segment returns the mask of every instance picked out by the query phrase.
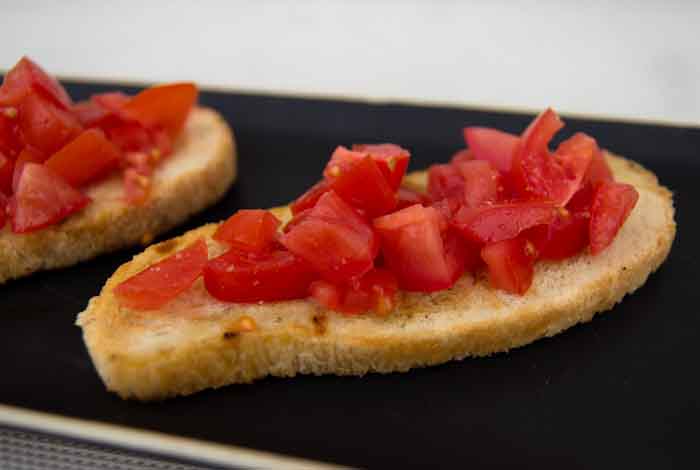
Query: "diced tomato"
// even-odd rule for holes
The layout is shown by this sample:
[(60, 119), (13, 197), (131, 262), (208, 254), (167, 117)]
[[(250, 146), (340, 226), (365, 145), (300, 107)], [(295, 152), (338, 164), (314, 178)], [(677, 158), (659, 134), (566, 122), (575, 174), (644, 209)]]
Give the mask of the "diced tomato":
[(430, 201), (428, 197), (424, 194), (408, 188), (400, 187), (397, 192), (397, 196), (398, 200), (396, 210), (398, 210), (417, 204), (428, 204)]
[(487, 266), (490, 283), (495, 287), (514, 294), (523, 295), (529, 288), (532, 282), (534, 271), (534, 263), (536, 256), (536, 250), (532, 243), (521, 237), (517, 237), (489, 244), (481, 250), (481, 256)]
[(430, 166), (428, 173), (428, 181), (427, 190), (430, 198), (435, 201), (450, 197), (455, 197), (461, 201), (464, 194), (464, 178), (456, 165), (442, 164)]
[(286, 250), (278, 250), (255, 254), (251, 253), (247, 254), (234, 249), (209, 261), (204, 269), (204, 281), (209, 294), (222, 301), (239, 302), (275, 301), (303, 298), (308, 295), (309, 285), (319, 277), (303, 259)]
[[(463, 205), (461, 198), (452, 197), (450, 198), (446, 198), (433, 202), (431, 206), (435, 208), (441, 215), (444, 221), (451, 221), (455, 215)], [(448, 227), (446, 225), (442, 230), (446, 229)]]
[(584, 179), (584, 181), (594, 185), (605, 182), (610, 182), (614, 180), (613, 174), (606, 161), (602, 151), (598, 147), (595, 152), (587, 173)]
[(450, 161), (451, 164), (456, 164), (470, 161), (474, 160), (474, 153), (469, 149), (461, 149), (453, 154)]
[(286, 233), (293, 229), (293, 228), (308, 217), (311, 213), (312, 208), (309, 208), (295, 214), (292, 219), (287, 222), (282, 229), (283, 233)]
[(395, 296), (398, 290), (398, 283), (392, 271), (380, 268), (375, 268), (364, 275), (356, 282), (349, 286), (345, 285), (336, 285), (324, 280), (314, 281), (310, 286), (311, 297), (315, 299), (321, 306), (348, 314), (358, 314), (372, 311), (381, 316), (386, 316), (393, 310), (396, 304)]
[(567, 210), (577, 213), (589, 213), (593, 199), (594, 189), (592, 184), (586, 183), (574, 194), (566, 206)]
[(450, 238), (448, 243), (444, 243), (440, 228), (441, 215), (434, 208), (415, 205), (374, 220), (374, 225), (382, 238), (382, 254), (387, 265), (397, 277), (401, 288), (408, 290), (429, 292), (444, 289), (453, 285), (464, 271), (464, 254), (461, 250), (463, 244), (455, 238)]
[(519, 137), (496, 129), (481, 127), (468, 127), (464, 129), (464, 136), (466, 144), (473, 154), (475, 159), (490, 162), (496, 170), (504, 172), (509, 172), (511, 168), (514, 153), (519, 141)]
[(14, 161), (9, 158), (0, 151), (0, 193), (5, 193), (3, 194), (8, 195), (12, 193), (12, 183), (14, 167)]
[(271, 248), (279, 226), (281, 224), (280, 220), (267, 210), (239, 210), (222, 224), (218, 228), (213, 237), (216, 240), (230, 244), (231, 246), (240, 250), (254, 252), (261, 252)]
[(561, 260), (579, 254), (588, 244), (589, 236), (588, 232), (589, 220), (588, 214), (580, 213), (574, 213), (564, 209), (560, 209), (556, 217), (551, 224), (538, 226), (528, 231), (527, 238), (535, 245), (540, 259)]
[(60, 108), (52, 102), (47, 100), (36, 94), (30, 94), (24, 98), (18, 109), (18, 122), (21, 135), (26, 145), (31, 145), (45, 154), (50, 155), (57, 151), (81, 132), (82, 128), (76, 117), (70, 112)]
[(144, 127), (140, 124), (135, 122), (122, 122), (120, 121), (118, 125), (110, 126), (106, 129), (106, 133), (111, 141), (124, 152), (139, 152), (148, 151), (153, 145), (153, 141), (151, 133)]
[(120, 153), (116, 146), (109, 141), (100, 129), (89, 129), (84, 131), (76, 138), (46, 160), (45, 165), (74, 187), (79, 187), (96, 180), (118, 167), (120, 159)]
[(120, 304), (126, 307), (139, 310), (154, 310), (158, 309), (188, 289), (202, 273), (208, 259), (207, 245), (204, 239), (200, 238), (189, 246), (154, 264), (123, 282), (114, 289), (114, 293)]
[(360, 277), (373, 267), (373, 262), (379, 250), (379, 241), (371, 226), (338, 196), (333, 190), (324, 194), (306, 217), (281, 237), (281, 242), (292, 252), (307, 261), (324, 279), (337, 283), (344, 283)]
[(464, 207), (458, 211), (453, 220), (453, 224), (462, 234), (467, 239), (477, 243), (492, 243), (516, 237), (522, 231), (538, 225), (550, 224), (554, 219), (557, 211), (554, 205), (547, 203), (540, 203), (526, 202), (524, 203), (514, 203), (502, 204), (473, 208)]
[(147, 201), (151, 191), (152, 182), (150, 177), (139, 173), (135, 168), (127, 168), (124, 172), (123, 176), (124, 194), (124, 198), (127, 203), (131, 205), (141, 205)]
[(124, 120), (128, 120), (130, 114), (124, 111), (125, 106), (131, 101), (132, 97), (122, 92), (107, 92), (105, 93), (97, 94), (90, 96), (90, 101), (94, 103), (106, 111), (119, 117)]
[(85, 196), (43, 165), (31, 162), (22, 165), (15, 191), (10, 201), (10, 212), (12, 219), (12, 230), (16, 233), (24, 233), (36, 230), (56, 223), (85, 207), (91, 200)]
[(135, 96), (122, 108), (124, 113), (148, 128), (161, 128), (167, 131), (170, 137), (175, 137), (183, 127), (189, 113), (197, 100), (198, 91), (196, 86), (192, 83), (176, 83), (151, 87), (141, 92)]
[(153, 163), (151, 157), (147, 152), (128, 152), (124, 154), (123, 161), (123, 165), (127, 168), (134, 169), (138, 174), (149, 177), (153, 174)]
[(68, 110), (72, 105), (70, 97), (60, 83), (54, 78), (49, 75), (35, 63), (25, 56), (7, 73), (0, 89), (0, 106), (17, 106), (23, 99), (34, 91), (40, 93), (50, 100), (57, 106), (64, 110)]
[(376, 163), (386, 178), (392, 190), (396, 191), (400, 186), (408, 166), (410, 157), (410, 152), (397, 145), (388, 143), (381, 144), (355, 144), (351, 147), (353, 151), (369, 154)]
[(325, 179), (318, 182), (289, 205), (293, 214), (297, 214), (300, 212), (313, 207), (321, 196), (330, 190), (328, 182)]
[(4, 108), (0, 109), (0, 152), (11, 158), (16, 158), (24, 146), (19, 135), (19, 129), (17, 116), (18, 112), (16, 108), (12, 107), (13, 108)]
[(360, 209), (371, 217), (381, 216), (396, 208), (397, 197), (374, 160), (368, 156), (348, 165), (330, 167), (326, 176), (329, 187), (337, 193), (341, 198), (354, 207)]
[(104, 120), (110, 113), (97, 104), (90, 100), (74, 103), (72, 108), (72, 112), (77, 118), (83, 127), (91, 127), (96, 126)]
[(601, 252), (610, 245), (635, 206), (639, 197), (637, 190), (632, 185), (613, 182), (607, 182), (597, 186), (593, 198), (589, 228), (591, 252), (595, 255)]
[(23, 149), (14, 163), (14, 167), (12, 181), (12, 193), (16, 192), (20, 174), (24, 164), (28, 162), (43, 163), (46, 158), (44, 154), (29, 146), (28, 146)]
[(0, 230), (4, 229), (5, 222), (6, 224), (7, 214), (6, 215), (8, 200), (4, 193), (0, 192)]
[(499, 192), (499, 187), (501, 187), (500, 174), (488, 161), (478, 160), (473, 160), (456, 164), (464, 180), (464, 196), (463, 201), (467, 207), (478, 207), (486, 203), (493, 203), (497, 201)]

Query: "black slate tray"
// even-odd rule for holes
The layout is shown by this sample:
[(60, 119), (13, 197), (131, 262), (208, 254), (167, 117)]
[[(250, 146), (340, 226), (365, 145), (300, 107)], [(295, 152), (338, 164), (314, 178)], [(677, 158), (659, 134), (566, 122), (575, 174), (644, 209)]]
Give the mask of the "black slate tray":
[[(38, 274), (0, 286), (0, 403), (51, 413), (355, 466), (446, 467), (496, 467), (513, 465), (575, 468), (609, 466), (668, 468), (695, 456), (694, 437), (700, 417), (697, 364), (700, 329), (698, 277), (700, 226), (693, 211), (700, 209), (700, 129), (589, 120), (567, 119), (566, 134), (581, 130), (596, 136), (601, 144), (652, 169), (675, 194), (679, 232), (668, 262), (638, 291), (609, 313), (559, 335), (504, 354), (391, 375), (370, 375), (363, 378), (301, 377), (292, 380), (269, 378), (248, 386), (233, 386), (155, 404), (128, 403), (105, 391), (92, 366), (73, 320), (112, 272), (141, 249), (124, 250), (71, 268)], [(413, 170), (444, 160), (462, 144), (461, 128), (470, 124), (494, 126), (518, 133), (533, 116), (462, 109), (206, 92), (200, 101), (221, 111), (236, 131), (240, 153), (239, 180), (223, 201), (160, 239), (176, 235), (203, 223), (223, 219), (237, 209), (285, 204), (318, 179), (322, 165), (336, 145), (367, 141), (393, 141), (413, 150)], [(71, 82), (68, 89), (76, 99), (116, 87)]]

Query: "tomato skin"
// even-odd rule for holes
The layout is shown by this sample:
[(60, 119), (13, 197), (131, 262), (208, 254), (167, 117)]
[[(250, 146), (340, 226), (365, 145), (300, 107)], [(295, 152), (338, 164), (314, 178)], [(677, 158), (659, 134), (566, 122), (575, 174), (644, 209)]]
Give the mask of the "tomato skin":
[(487, 266), (489, 279), (492, 286), (514, 294), (523, 295), (529, 288), (532, 282), (534, 272), (535, 250), (532, 243), (521, 237), (519, 237), (488, 244), (481, 251), (481, 256)]
[(0, 230), (2, 230), (3, 229), (7, 219), (7, 208), (8, 200), (4, 193), (0, 192)]
[(45, 163), (46, 166), (74, 187), (80, 187), (97, 180), (118, 167), (121, 155), (119, 150), (107, 139), (102, 131), (98, 129), (89, 129), (84, 131), (60, 150), (52, 155)]
[(452, 156), (450, 160), (450, 164), (457, 164), (474, 160), (474, 153), (470, 149), (467, 148), (456, 151)]
[(167, 131), (168, 135), (173, 138), (180, 132), (190, 111), (197, 101), (198, 89), (194, 83), (175, 83), (165, 85), (155, 86), (142, 91), (123, 106), (122, 111), (128, 116), (148, 128), (161, 128)]
[(514, 203), (500, 204), (478, 208), (472, 208), (464, 207), (458, 211), (453, 220), (453, 224), (462, 234), (465, 238), (477, 243), (492, 243), (513, 238), (525, 230), (538, 225), (550, 224), (556, 216), (556, 209), (554, 205), (547, 203), (526, 202), (524, 203)]
[(65, 90), (56, 79), (49, 75), (28, 57), (24, 56), (20, 60), (6, 75), (0, 90), (0, 106), (16, 106), (27, 96), (33, 92), (38, 92), (50, 100), (57, 106), (64, 110), (70, 109), (72, 105), (71, 99)]
[(398, 210), (417, 204), (427, 205), (430, 201), (428, 197), (422, 193), (413, 190), (408, 188), (400, 187), (397, 192), (397, 204), (395, 210)]
[(380, 268), (375, 268), (367, 273), (351, 285), (336, 285), (324, 280), (318, 280), (311, 283), (309, 290), (311, 297), (323, 307), (351, 315), (364, 313), (371, 311), (380, 316), (386, 316), (395, 308), (398, 285), (396, 278), (391, 271)]
[(333, 191), (329, 191), (321, 197), (308, 215), (280, 237), (282, 244), (293, 253), (305, 260), (325, 279), (334, 283), (344, 283), (360, 277), (373, 267), (373, 262), (379, 250), (379, 240), (372, 227)]
[(589, 229), (591, 252), (595, 255), (601, 252), (610, 245), (635, 206), (639, 197), (638, 192), (632, 185), (614, 182), (606, 182), (598, 185), (594, 191)]
[(30, 94), (24, 98), (18, 109), (18, 122), (21, 136), (25, 143), (39, 150), (46, 155), (50, 155), (57, 151), (81, 132), (82, 128), (76, 117), (68, 111), (61, 109), (51, 102), (41, 97), (37, 94)]
[(454, 197), (461, 201), (463, 197), (465, 184), (464, 179), (457, 166), (445, 164), (439, 164), (430, 166), (428, 173), (428, 180), (427, 191), (430, 198), (434, 201), (438, 201), (442, 199)]
[(261, 252), (271, 248), (281, 222), (271, 212), (264, 210), (239, 210), (222, 224), (219, 227), (213, 236), (214, 239), (226, 243), (235, 248), (240, 250), (254, 252)]
[(375, 217), (386, 214), (396, 207), (397, 198), (381, 171), (373, 159), (368, 156), (357, 161), (344, 165), (331, 166), (327, 178), (329, 188), (335, 191), (341, 198), (354, 207), (363, 211), (371, 217)]
[(290, 208), (293, 214), (295, 215), (303, 211), (313, 207), (321, 196), (330, 190), (328, 182), (324, 179), (312, 186), (312, 187), (290, 204)]
[(309, 286), (318, 276), (309, 265), (299, 257), (286, 250), (278, 250), (262, 253), (244, 253), (233, 249), (220, 256), (209, 261), (204, 268), (204, 281), (207, 291), (216, 298), (223, 301), (247, 303), (261, 301), (275, 301), (297, 299), (307, 297)]
[(202, 237), (185, 248), (154, 264), (123, 282), (114, 289), (114, 293), (121, 305), (128, 308), (139, 310), (157, 310), (189, 288), (202, 273), (207, 262), (208, 254), (206, 242)]
[(600, 149), (596, 149), (584, 181), (590, 184), (595, 185), (601, 183), (614, 181), (613, 174), (606, 161), (602, 151)]
[(5, 108), (0, 110), (0, 151), (7, 157), (16, 158), (23, 148), (23, 144), (19, 135), (19, 129), (16, 108)]
[(33, 231), (55, 224), (83, 208), (89, 203), (90, 199), (72, 187), (61, 178), (43, 165), (32, 162), (25, 162), (16, 173), (16, 187), (9, 204), (12, 229), (13, 233), (25, 233)]
[[(0, 193), (7, 195), (11, 194), (12, 190), (12, 184), (14, 169), (14, 161), (0, 152)], [(4, 207), (3, 209), (3, 216), (4, 214)]]
[(502, 187), (501, 182), (500, 173), (487, 161), (476, 160), (456, 164), (464, 180), (464, 194), (463, 201), (467, 207), (478, 207), (487, 203), (494, 203), (498, 200), (499, 190)]
[(397, 145), (389, 143), (384, 143), (380, 144), (353, 144), (352, 151), (366, 153), (373, 159), (386, 178), (392, 190), (396, 191), (400, 186), (408, 166), (410, 157), (410, 152)]
[(519, 137), (499, 130), (485, 127), (468, 127), (464, 129), (464, 138), (467, 145), (476, 160), (481, 160), (489, 162), (497, 170), (503, 172), (509, 172), (511, 168), (513, 156), (519, 141)]
[(589, 239), (588, 227), (589, 223), (589, 217), (587, 213), (575, 213), (561, 209), (551, 224), (538, 226), (528, 230), (526, 236), (536, 247), (539, 259), (552, 260), (562, 260), (573, 256), (579, 253), (588, 245)]

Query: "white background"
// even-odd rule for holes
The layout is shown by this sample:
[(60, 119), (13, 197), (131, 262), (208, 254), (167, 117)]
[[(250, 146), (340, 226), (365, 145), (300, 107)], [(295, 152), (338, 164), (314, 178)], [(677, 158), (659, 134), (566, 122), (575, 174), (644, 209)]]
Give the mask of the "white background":
[(549, 105), (564, 113), (700, 124), (700, 1), (476, 1), (308, 1), (210, 2), (196, 1), (0, 1), (0, 67), (9, 68), (23, 53), (31, 56), (51, 72), (61, 75), (136, 81), (165, 81), (190, 79), (204, 85), (236, 89), (449, 103), (536, 111)]

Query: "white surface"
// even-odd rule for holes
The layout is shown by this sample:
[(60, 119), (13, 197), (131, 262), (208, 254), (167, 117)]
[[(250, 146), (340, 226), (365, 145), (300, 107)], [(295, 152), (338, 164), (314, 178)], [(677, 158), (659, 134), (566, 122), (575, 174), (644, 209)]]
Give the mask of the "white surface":
[(324, 1), (210, 2), (178, 0), (150, 2), (48, 1), (0, 1), (0, 67), (10, 67), (23, 53), (30, 55), (51, 72), (61, 75), (145, 81), (194, 80), (202, 84), (238, 89), (338, 95), (377, 99), (424, 100), (493, 107), (538, 110), (550, 104), (560, 112), (700, 124), (700, 1), (664, 1), (584, 2), (576, 1), (468, 2), (394, 1), (356, 2)]

